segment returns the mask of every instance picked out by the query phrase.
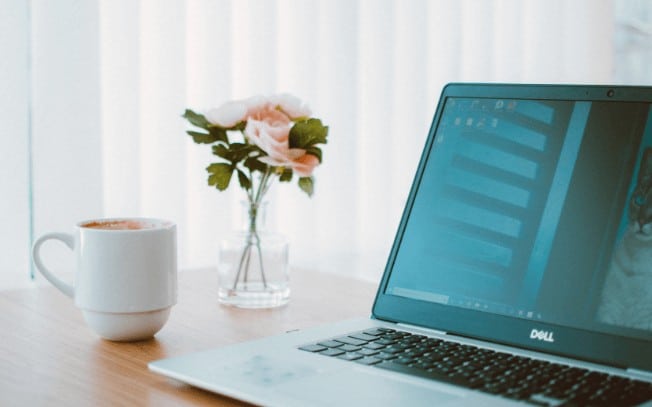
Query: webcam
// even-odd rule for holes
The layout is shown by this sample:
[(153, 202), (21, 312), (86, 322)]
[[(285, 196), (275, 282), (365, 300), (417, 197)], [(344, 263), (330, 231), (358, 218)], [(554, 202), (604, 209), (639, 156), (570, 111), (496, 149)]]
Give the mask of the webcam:
[(609, 89), (607, 92), (607, 96), (611, 98), (612, 97), (615, 95), (615, 90), (613, 89)]

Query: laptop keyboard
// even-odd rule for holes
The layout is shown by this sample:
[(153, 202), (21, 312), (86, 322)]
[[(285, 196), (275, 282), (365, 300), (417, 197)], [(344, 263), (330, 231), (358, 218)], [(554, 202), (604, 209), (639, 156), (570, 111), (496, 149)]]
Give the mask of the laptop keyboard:
[(652, 399), (652, 384), (627, 378), (514, 355), (386, 328), (375, 328), (301, 346), (301, 350), (389, 370), (445, 382), (537, 405), (598, 406), (633, 406)]

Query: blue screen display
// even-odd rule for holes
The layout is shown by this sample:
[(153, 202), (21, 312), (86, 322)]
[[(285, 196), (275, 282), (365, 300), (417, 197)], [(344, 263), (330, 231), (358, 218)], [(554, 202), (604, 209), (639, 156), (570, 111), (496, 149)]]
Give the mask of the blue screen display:
[(648, 337), (652, 328), (652, 112), (648, 103), (461, 98), (448, 98), (445, 103), (427, 159), (405, 224), (386, 289), (386, 294), (605, 332)]

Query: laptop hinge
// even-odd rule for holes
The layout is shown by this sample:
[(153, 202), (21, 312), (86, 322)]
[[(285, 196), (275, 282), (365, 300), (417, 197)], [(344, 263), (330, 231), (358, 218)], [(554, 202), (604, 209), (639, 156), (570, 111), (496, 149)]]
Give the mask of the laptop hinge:
[(652, 380), (652, 372), (630, 368), (629, 367), (626, 371), (630, 374), (634, 376), (637, 376), (648, 380)]
[(424, 327), (407, 324), (402, 323), (398, 323), (395, 325), (402, 327), (413, 330), (417, 330), (422, 331), (426, 333), (432, 333), (442, 335), (447, 335), (447, 333), (446, 332), (433, 329), (426, 328)]

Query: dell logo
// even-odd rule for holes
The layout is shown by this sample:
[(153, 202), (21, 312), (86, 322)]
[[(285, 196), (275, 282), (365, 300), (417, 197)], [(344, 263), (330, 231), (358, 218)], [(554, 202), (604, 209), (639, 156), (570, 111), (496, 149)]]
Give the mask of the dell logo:
[(534, 329), (531, 330), (530, 337), (532, 339), (536, 339), (542, 341), (553, 343), (554, 341), (553, 335), (554, 331), (546, 331)]

